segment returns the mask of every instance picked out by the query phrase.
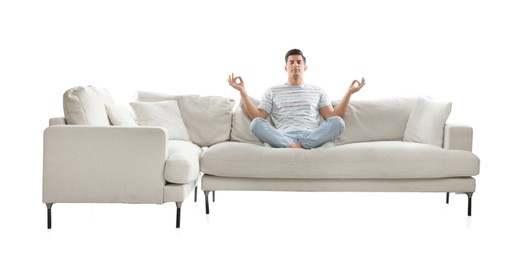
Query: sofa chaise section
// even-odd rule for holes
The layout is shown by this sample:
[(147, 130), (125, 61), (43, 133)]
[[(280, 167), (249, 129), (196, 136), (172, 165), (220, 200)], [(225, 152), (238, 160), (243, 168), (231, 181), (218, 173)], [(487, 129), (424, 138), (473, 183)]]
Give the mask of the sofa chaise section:
[[(127, 106), (115, 104), (107, 90), (89, 86), (72, 88), (65, 92), (63, 97), (64, 117), (50, 118), (50, 126), (44, 130), (43, 179), (43, 202), (47, 207), (48, 229), (52, 226), (51, 218), (52, 206), (56, 203), (149, 203), (160, 204), (168, 202), (176, 202), (176, 228), (180, 227), (181, 205), (192, 191), (195, 191), (195, 202), (197, 197), (197, 185), (200, 175), (199, 159), (203, 147), (229, 139), (233, 101), (222, 97), (176, 96), (155, 97), (153, 93), (143, 92), (136, 101), (130, 103), (132, 110)], [(196, 110), (201, 112), (203, 117), (198, 124), (192, 116), (184, 123), (181, 114), (192, 113)], [(196, 126), (204, 124), (209, 117), (211, 121), (220, 122), (220, 126), (201, 129)], [(210, 111), (212, 115), (205, 115), (204, 111)]]

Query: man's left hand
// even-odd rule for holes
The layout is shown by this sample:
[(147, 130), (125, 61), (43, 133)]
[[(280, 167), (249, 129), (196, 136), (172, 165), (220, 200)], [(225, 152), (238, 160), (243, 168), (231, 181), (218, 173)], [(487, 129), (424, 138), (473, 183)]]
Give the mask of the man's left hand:
[(356, 93), (357, 92), (366, 84), (365, 81), (364, 76), (361, 81), (355, 80), (352, 82), (348, 90), (350, 94)]

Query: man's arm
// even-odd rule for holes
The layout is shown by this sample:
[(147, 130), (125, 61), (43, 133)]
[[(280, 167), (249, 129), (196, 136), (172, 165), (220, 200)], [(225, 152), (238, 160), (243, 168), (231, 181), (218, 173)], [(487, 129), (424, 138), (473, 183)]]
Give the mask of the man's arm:
[(258, 117), (265, 118), (268, 116), (268, 112), (262, 109), (258, 109), (254, 103), (252, 101), (250, 97), (247, 93), (245, 89), (243, 80), (240, 76), (236, 77), (232, 74), (231, 74), (228, 79), (228, 83), (235, 89), (239, 91), (242, 101), (250, 119), (253, 120), (253, 119)]
[(338, 105), (334, 108), (333, 107), (329, 105), (324, 107), (319, 110), (324, 119), (327, 119), (333, 116), (337, 116), (344, 117), (345, 114), (348, 108), (349, 103), (352, 95), (353, 94), (357, 92), (366, 84), (364, 79), (363, 77), (360, 83), (358, 80), (354, 80), (350, 86), (349, 87), (346, 93)]

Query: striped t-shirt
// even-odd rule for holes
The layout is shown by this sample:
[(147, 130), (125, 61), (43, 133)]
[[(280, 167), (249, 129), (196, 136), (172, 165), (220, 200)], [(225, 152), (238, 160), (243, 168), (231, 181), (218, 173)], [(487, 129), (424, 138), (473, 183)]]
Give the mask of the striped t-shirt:
[(270, 88), (266, 91), (258, 107), (265, 110), (269, 113), (274, 124), (277, 129), (283, 132), (302, 130), (313, 130), (318, 128), (321, 118), (319, 109), (330, 104), (327, 94), (321, 88), (308, 84), (301, 86), (279, 85)]

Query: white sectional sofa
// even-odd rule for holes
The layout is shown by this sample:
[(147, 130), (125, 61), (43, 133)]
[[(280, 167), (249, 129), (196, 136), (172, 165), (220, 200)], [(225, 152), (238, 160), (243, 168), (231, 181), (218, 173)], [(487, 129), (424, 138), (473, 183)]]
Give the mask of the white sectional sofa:
[(176, 96), (159, 93), (139, 91), (137, 99), (128, 106), (124, 104), (115, 104), (107, 90), (90, 87), (75, 87), (64, 94), (64, 118), (53, 118), (44, 134), (43, 198), (48, 210), (48, 228), (51, 228), (51, 208), (54, 203), (155, 203), (176, 202), (177, 210), (176, 227), (180, 227), (180, 208), (182, 203), (196, 186), (202, 173), (201, 187), (205, 195), (206, 212), (209, 213), (209, 193), (217, 191), (287, 191), (390, 192), (445, 192), (447, 204), (451, 192), (468, 194), (468, 215), (471, 216), (471, 199), (476, 186), (474, 176), (479, 175), (479, 159), (472, 151), (472, 128), (466, 125), (446, 123), (452, 104), (423, 97), (404, 97), (367, 100), (352, 100), (344, 120), (347, 128), (337, 141), (312, 150), (272, 148), (258, 141), (249, 130), (250, 121), (241, 104), (235, 107), (235, 100), (223, 97), (188, 95)]

